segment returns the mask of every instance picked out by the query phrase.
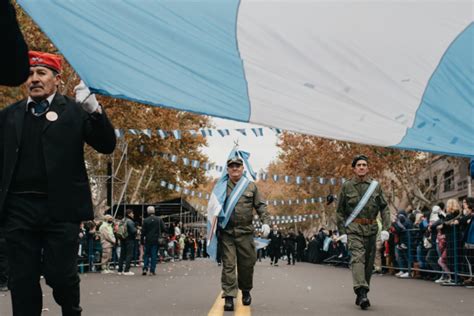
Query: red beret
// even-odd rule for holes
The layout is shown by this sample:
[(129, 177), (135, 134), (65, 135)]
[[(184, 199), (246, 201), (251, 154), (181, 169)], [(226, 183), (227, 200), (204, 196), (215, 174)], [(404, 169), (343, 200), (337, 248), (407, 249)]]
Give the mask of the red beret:
[(29, 58), (30, 66), (42, 66), (47, 67), (59, 73), (61, 72), (62, 66), (62, 58), (58, 55), (47, 53), (35, 51), (29, 51)]

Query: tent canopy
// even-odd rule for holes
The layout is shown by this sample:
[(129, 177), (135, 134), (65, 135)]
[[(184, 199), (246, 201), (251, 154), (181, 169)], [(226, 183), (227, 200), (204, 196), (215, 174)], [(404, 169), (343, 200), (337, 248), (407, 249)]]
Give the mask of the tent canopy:
[(116, 217), (120, 219), (123, 218), (126, 209), (131, 209), (134, 213), (134, 218), (136, 222), (142, 222), (148, 215), (146, 210), (148, 206), (155, 206), (155, 215), (162, 217), (166, 223), (180, 221), (183, 217), (195, 219), (193, 221), (198, 221), (205, 222), (206, 218), (184, 199), (180, 198), (176, 198), (155, 203), (133, 204), (114, 204), (112, 213), (110, 208), (104, 212), (107, 214), (112, 214), (116, 212)]

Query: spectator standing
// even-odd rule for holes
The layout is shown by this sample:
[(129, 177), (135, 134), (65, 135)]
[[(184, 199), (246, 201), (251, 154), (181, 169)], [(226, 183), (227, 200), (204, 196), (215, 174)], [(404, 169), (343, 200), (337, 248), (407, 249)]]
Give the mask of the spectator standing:
[[(442, 212), (441, 208), (437, 205), (432, 207), (431, 212), (429, 216), (428, 225), (427, 231), (425, 232), (425, 236), (423, 241), (424, 247), (427, 251), (426, 257), (426, 261), (429, 269), (436, 271), (441, 271), (441, 268), (438, 263), (439, 257), (439, 248), (437, 242), (437, 226), (440, 222), (439, 214)], [(433, 281), (437, 279), (436, 274), (432, 279)]]
[(155, 275), (156, 271), (157, 257), (159, 244), (159, 240), (162, 236), (162, 234), (165, 230), (165, 225), (162, 219), (155, 215), (155, 208), (152, 206), (148, 206), (147, 211), (149, 216), (144, 220), (142, 230), (142, 242), (145, 248), (144, 253), (144, 258), (142, 275), (147, 275), (148, 271), (149, 271), (151, 275)]
[(282, 235), (277, 226), (278, 225), (273, 225), (273, 229), (272, 230), (268, 236), (268, 238), (270, 242), (268, 246), (270, 259), (271, 261), (271, 265), (276, 266), (278, 266), (278, 261), (281, 255), (281, 249), (283, 241), (283, 239)]
[(135, 240), (137, 232), (137, 230), (134, 220), (133, 222), (134, 216), (133, 210), (127, 208), (126, 212), (126, 216), (123, 221), (124, 221), (123, 225), (124, 225), (127, 232), (125, 238), (121, 240), (121, 248), (119, 261), (118, 274), (130, 276), (134, 275), (134, 272), (130, 271), (131, 263), (132, 259)]
[(179, 259), (181, 260), (185, 260), (185, 252), (184, 252), (186, 245), (185, 239), (186, 240), (184, 233), (180, 235), (176, 235), (179, 236)]
[(474, 266), (474, 197), (466, 197), (463, 202), (463, 217), (459, 220), (459, 224), (463, 232), (463, 246), (464, 256), (466, 264), (465, 272), (469, 274), (469, 278), (464, 281), (464, 285), (470, 286), (474, 286), (474, 270), (473, 272)]
[(116, 243), (116, 239), (114, 234), (112, 224), (113, 226), (113, 217), (110, 215), (105, 215), (104, 220), (99, 229), (101, 243), (102, 249), (102, 255), (101, 266), (102, 270), (101, 273), (106, 274), (113, 273), (109, 268), (109, 264), (112, 258), (112, 250)]
[(177, 221), (175, 224), (174, 228), (174, 232), (175, 236), (180, 237), (182, 233), (181, 232), (181, 227), (182, 223)]
[(304, 252), (306, 248), (306, 239), (301, 231), (298, 231), (298, 236), (296, 237), (297, 249), (297, 253), (296, 258), (298, 262), (302, 262), (304, 259)]
[(397, 262), (399, 266), (399, 271), (395, 276), (402, 278), (409, 278), (410, 276), (408, 270), (411, 263), (408, 257), (410, 255), (409, 250), (411, 248), (409, 244), (410, 240), (409, 235), (410, 231), (413, 227), (412, 223), (408, 217), (405, 210), (399, 210), (395, 222), (393, 223), (393, 227), (398, 235), (398, 241), (395, 247), (395, 253)]
[(446, 204), (446, 216), (441, 216), (441, 223), (438, 227), (438, 244), (440, 253), (440, 257), (438, 263), (444, 271), (444, 279), (437, 282), (440, 283), (452, 284), (455, 282), (451, 277), (451, 272), (455, 270), (454, 263), (454, 259), (455, 247), (459, 249), (460, 243), (459, 232), (455, 231), (453, 224), (460, 214), (460, 207), (458, 201), (455, 199), (449, 199)]
[(289, 266), (292, 262), (292, 264), (295, 265), (296, 257), (295, 259), (296, 241), (296, 237), (293, 229), (291, 227), (285, 239), (286, 252), (287, 258), (287, 263)]

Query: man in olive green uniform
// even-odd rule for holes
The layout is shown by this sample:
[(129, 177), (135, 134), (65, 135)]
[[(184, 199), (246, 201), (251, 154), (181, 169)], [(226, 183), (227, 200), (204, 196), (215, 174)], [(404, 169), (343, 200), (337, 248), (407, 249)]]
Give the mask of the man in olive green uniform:
[[(233, 300), (237, 295), (238, 289), (242, 290), (242, 301), (244, 305), (250, 305), (251, 301), (250, 291), (253, 286), (253, 275), (254, 267), (257, 257), (256, 250), (254, 242), (253, 209), (255, 209), (263, 223), (262, 230), (263, 237), (266, 237), (270, 231), (269, 223), (270, 219), (266, 209), (266, 205), (263, 201), (254, 182), (250, 182), (245, 190), (238, 200), (227, 224), (219, 233), (219, 238), (222, 256), (222, 272), (221, 281), (223, 293), (225, 300), (224, 310), (231, 311), (234, 309)], [(229, 179), (227, 183), (227, 196), (229, 196), (235, 186), (239, 181), (243, 174), (243, 162), (241, 158), (235, 157), (227, 161), (227, 171), (229, 175)]]
[(352, 165), (355, 175), (351, 180), (346, 181), (343, 185), (339, 196), (337, 212), (337, 223), (339, 231), (343, 234), (347, 234), (348, 238), (348, 247), (351, 254), (351, 261), (354, 290), (357, 296), (356, 303), (363, 309), (370, 307), (370, 302), (367, 297), (375, 257), (376, 239), (378, 231), (377, 216), (380, 212), (383, 227), (382, 235), (384, 239), (388, 237), (388, 232), (386, 231), (390, 226), (390, 213), (380, 185), (378, 184), (365, 205), (357, 216), (349, 223), (346, 222), (368, 189), (373, 180), (368, 175), (368, 158), (362, 154), (354, 158)]

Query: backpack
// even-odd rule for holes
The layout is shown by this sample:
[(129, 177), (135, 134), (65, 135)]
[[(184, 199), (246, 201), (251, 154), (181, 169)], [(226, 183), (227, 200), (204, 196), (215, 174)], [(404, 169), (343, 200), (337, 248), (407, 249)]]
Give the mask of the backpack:
[(128, 237), (127, 220), (125, 219), (121, 221), (120, 221), (118, 226), (117, 233), (116, 233), (118, 238), (123, 240), (127, 238)]

